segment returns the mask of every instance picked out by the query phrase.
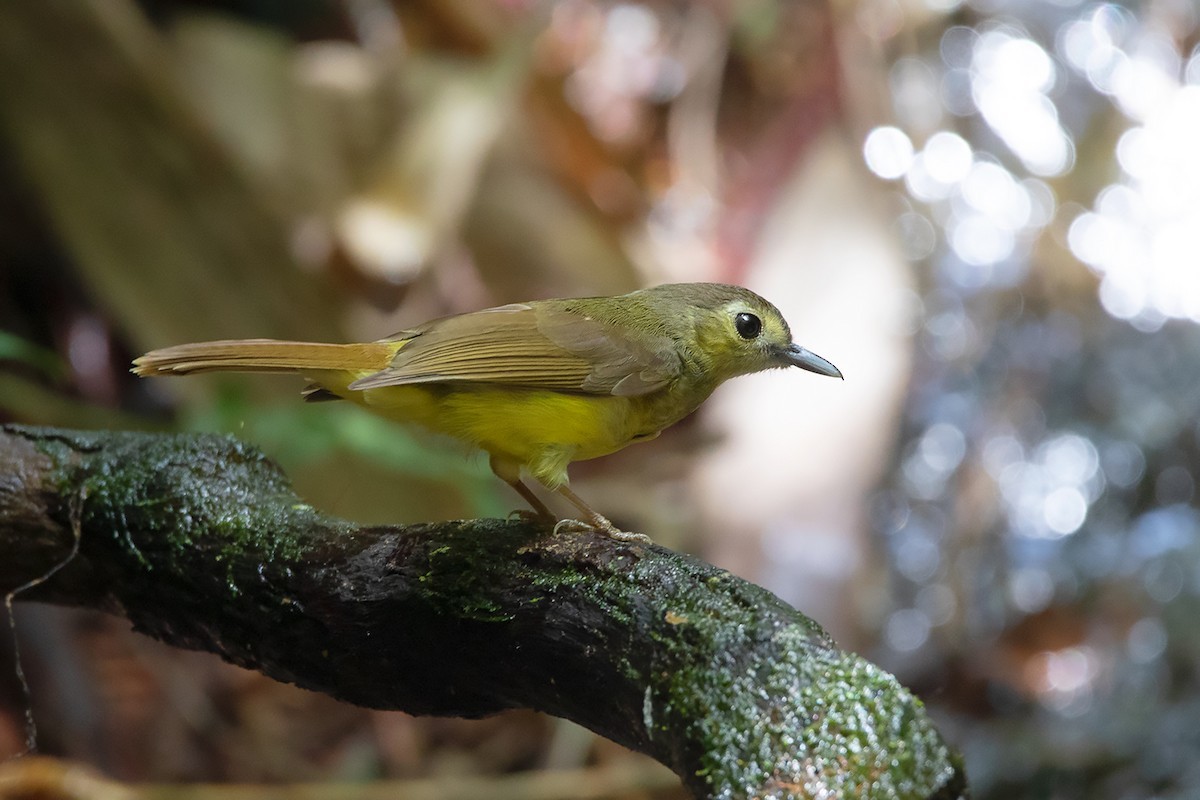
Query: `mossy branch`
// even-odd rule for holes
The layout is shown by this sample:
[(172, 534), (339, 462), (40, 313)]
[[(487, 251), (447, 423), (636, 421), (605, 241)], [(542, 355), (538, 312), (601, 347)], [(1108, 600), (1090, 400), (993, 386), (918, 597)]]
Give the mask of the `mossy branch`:
[(176, 646), (211, 651), (234, 663), (363, 706), (414, 713), (473, 717), (524, 706), (567, 718), (670, 766), (698, 797), (956, 798), (967, 793), (959, 762), (934, 729), (921, 703), (884, 671), (836, 647), (817, 625), (766, 591), (698, 560), (660, 548), (576, 533), (560, 535), (521, 521), (477, 520), (399, 527), (363, 527), (325, 516), (297, 499), (280, 469), (243, 443), (221, 436), (86, 432), (4, 425), (0, 434), (0, 593), (25, 583), (68, 555), (78, 534), (78, 553), (54, 575), (17, 598), (96, 608), (126, 616), (136, 629)]

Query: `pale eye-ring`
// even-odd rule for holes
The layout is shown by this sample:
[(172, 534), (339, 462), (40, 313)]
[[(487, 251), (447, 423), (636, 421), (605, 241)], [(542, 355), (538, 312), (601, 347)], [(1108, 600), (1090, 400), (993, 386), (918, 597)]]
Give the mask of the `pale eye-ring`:
[(750, 340), (758, 336), (762, 329), (762, 323), (760, 318), (750, 313), (742, 312), (735, 315), (735, 326), (738, 333), (743, 339)]

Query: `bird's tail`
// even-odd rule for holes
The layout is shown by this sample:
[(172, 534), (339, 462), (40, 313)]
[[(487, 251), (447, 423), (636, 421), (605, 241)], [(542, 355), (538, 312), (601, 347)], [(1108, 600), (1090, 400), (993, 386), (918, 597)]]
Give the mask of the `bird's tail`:
[(345, 344), (310, 343), (260, 339), (248, 339), (191, 343), (151, 351), (134, 360), (132, 372), (139, 376), (182, 375), (198, 372), (223, 371), (299, 373), (304, 374), (329, 371), (372, 372), (386, 368), (400, 345), (396, 342), (380, 342)]

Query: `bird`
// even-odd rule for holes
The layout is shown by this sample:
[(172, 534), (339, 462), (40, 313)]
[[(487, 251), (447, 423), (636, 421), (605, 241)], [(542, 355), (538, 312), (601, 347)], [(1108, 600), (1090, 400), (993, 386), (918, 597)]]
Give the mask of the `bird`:
[[(793, 342), (789, 326), (776, 306), (747, 288), (719, 283), (663, 284), (617, 296), (532, 300), (439, 318), (376, 341), (344, 344), (254, 339), (224, 340), (184, 344), (153, 350), (135, 359), (131, 371), (138, 376), (166, 376), (219, 371), (295, 373), (311, 382), (301, 393), (307, 401), (348, 400), (382, 416), (452, 437), (487, 453), (491, 470), (530, 505), (534, 517), (557, 524), (576, 523), (619, 539), (645, 538), (622, 531), (570, 489), (568, 464), (610, 454), (634, 443), (647, 441), (694, 411), (724, 380), (773, 368), (797, 367), (820, 375), (844, 378), (832, 363)], [(560, 521), (524, 480), (525, 474), (566, 499), (584, 518)]]

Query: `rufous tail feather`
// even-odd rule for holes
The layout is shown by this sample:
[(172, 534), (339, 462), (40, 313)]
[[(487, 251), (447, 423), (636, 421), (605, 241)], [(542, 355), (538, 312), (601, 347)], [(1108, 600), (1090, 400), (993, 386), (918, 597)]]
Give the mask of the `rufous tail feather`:
[(133, 372), (139, 376), (182, 375), (198, 372), (223, 371), (306, 373), (326, 370), (377, 371), (387, 367), (397, 348), (397, 342), (382, 342), (339, 344), (295, 342), (266, 339), (249, 339), (191, 343), (151, 351), (134, 360)]

